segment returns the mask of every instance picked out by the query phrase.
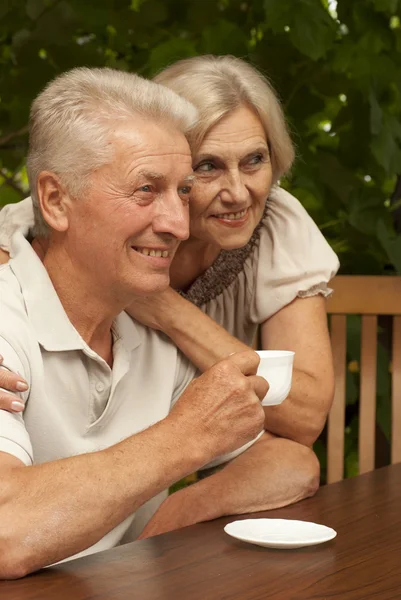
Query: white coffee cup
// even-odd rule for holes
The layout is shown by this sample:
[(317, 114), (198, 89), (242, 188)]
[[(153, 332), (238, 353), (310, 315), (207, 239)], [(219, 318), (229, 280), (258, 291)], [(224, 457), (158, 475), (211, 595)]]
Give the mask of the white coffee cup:
[(265, 350), (261, 351), (256, 351), (260, 358), (260, 363), (258, 369), (257, 374), (265, 378), (269, 384), (269, 389), (267, 394), (262, 401), (262, 405), (276, 405), (281, 404), (288, 395), (291, 387), (294, 355), (295, 353), (291, 351), (277, 350)]

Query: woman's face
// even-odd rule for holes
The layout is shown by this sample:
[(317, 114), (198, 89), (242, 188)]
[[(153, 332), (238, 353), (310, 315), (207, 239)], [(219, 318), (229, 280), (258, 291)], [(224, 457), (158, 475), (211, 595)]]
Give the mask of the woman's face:
[(199, 149), (193, 157), (193, 164), (196, 177), (196, 182), (192, 190), (190, 203), (191, 237), (216, 245), (225, 250), (239, 248), (247, 244), (262, 216), (266, 199), (269, 193), (272, 181), (272, 171), (266, 135), (259, 119), (252, 110), (245, 106), (241, 106), (231, 112), (219, 121), (206, 135)]

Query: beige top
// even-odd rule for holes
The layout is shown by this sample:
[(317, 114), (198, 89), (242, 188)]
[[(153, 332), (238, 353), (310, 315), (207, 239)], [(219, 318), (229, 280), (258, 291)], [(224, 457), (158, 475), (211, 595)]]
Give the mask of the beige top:
[[(267, 201), (264, 216), (250, 241), (244, 248), (228, 251), (222, 251), (212, 266), (190, 286), (184, 295), (233, 335), (249, 345), (253, 342), (258, 324), (262, 323), (296, 298), (317, 295), (328, 296), (331, 292), (327, 285), (339, 269), (339, 260), (314, 222), (297, 199), (282, 188), (274, 187)], [(18, 228), (27, 236), (33, 224), (33, 212), (30, 197), (20, 203), (4, 207), (0, 212), (0, 247), (9, 251), (11, 234)]]
[(267, 201), (263, 218), (246, 247), (235, 250), (222, 251), (212, 266), (190, 286), (183, 295), (196, 304), (211, 317), (233, 335), (249, 345), (253, 342), (258, 325), (264, 322), (296, 298), (302, 298), (320, 294), (326, 297), (332, 292), (327, 284), (335, 275), (339, 267), (339, 260), (314, 222), (296, 198), (283, 189), (276, 187), (272, 191)]
[[(133, 321), (125, 312), (118, 315), (113, 326), (113, 369), (86, 344), (68, 318), (46, 270), (29, 243), (20, 232), (15, 232), (11, 242), (12, 258), (7, 265), (0, 265), (0, 353), (4, 358), (5, 366), (25, 378), (29, 385), (29, 391), (20, 395), (26, 403), (25, 412), (16, 414), (0, 410), (0, 451), (14, 455), (26, 465), (36, 464), (104, 449), (148, 427), (167, 416), (172, 405), (194, 376), (195, 369), (166, 337)], [(168, 493), (163, 491), (81, 555), (110, 548), (121, 542), (133, 541)], [(215, 459), (213, 465), (229, 460), (247, 448), (249, 443), (234, 452)]]

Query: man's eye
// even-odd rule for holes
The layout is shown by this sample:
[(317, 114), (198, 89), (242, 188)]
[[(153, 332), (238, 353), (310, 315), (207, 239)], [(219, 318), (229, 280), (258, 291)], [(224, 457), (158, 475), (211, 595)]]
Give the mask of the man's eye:
[(179, 191), (178, 189), (180, 195), (188, 195), (190, 194), (192, 190), (192, 186), (184, 186), (180, 188), (179, 187)]
[(144, 185), (139, 188), (139, 190), (146, 193), (150, 193), (152, 191), (152, 187), (149, 185)]
[(193, 171), (194, 170), (196, 172), (208, 172), (212, 171), (215, 167), (213, 163), (211, 162), (204, 162), (194, 167)]

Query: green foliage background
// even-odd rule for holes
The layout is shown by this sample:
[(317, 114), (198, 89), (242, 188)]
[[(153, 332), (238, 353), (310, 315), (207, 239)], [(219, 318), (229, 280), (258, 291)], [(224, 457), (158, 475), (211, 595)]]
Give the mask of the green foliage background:
[[(266, 73), (281, 96), (297, 148), (298, 158), (291, 177), (281, 183), (298, 197), (316, 221), (340, 257), (343, 273), (374, 274), (401, 274), (401, 0), (224, 0), (10, 0), (3, 0), (0, 6), (0, 205), (19, 201), (28, 192), (24, 166), (27, 144), (27, 120), (31, 101), (47, 82), (57, 74), (75, 66), (109, 66), (150, 76), (178, 58), (207, 53), (232, 54), (248, 59)], [(347, 473), (352, 474), (356, 469), (354, 407), (358, 399), (358, 337), (359, 323), (357, 319), (350, 323), (350, 375), (348, 384)], [(389, 436), (389, 381), (388, 340), (384, 334), (379, 355), (379, 430), (385, 441)]]

